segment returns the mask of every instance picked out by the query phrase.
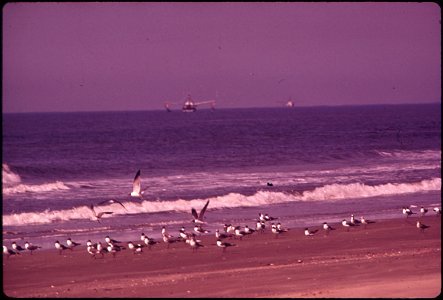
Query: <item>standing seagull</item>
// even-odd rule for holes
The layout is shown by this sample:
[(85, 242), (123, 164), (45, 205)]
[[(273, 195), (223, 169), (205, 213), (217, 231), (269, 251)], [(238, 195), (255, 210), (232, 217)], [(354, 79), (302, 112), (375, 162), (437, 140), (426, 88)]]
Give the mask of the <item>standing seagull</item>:
[(55, 247), (58, 251), (59, 249), (59, 255), (61, 255), (63, 250), (65, 250), (69, 248), (67, 247), (66, 246), (62, 244), (57, 240), (55, 243)]
[(329, 231), (334, 230), (336, 229), (332, 227), (328, 224), (326, 223), (328, 222), (324, 222), (322, 228), (323, 226), (323, 228), (325, 231), (326, 235), (330, 234), (329, 233)]
[(427, 209), (422, 206), (420, 209), (420, 212), (423, 217), (428, 211), (428, 209)]
[(93, 214), (93, 220), (97, 220), (100, 224), (100, 217), (101, 219), (103, 215), (107, 214), (111, 214), (114, 212), (110, 212), (106, 211), (104, 212), (100, 212), (97, 214), (95, 210), (93, 205), (91, 204), (89, 208), (90, 208)]
[(133, 183), (133, 189), (131, 193), (130, 194), (131, 197), (137, 197), (143, 200), (143, 195), (146, 189), (146, 188), (143, 190), (141, 190), (141, 172), (139, 169), (135, 176)]
[(208, 200), (203, 208), (198, 215), (197, 211), (193, 208), (192, 207), (191, 212), (194, 218), (195, 219), (191, 221), (195, 223), (199, 223), (201, 224), (206, 223), (203, 220), (204, 214), (208, 206), (209, 202), (209, 200)]
[(419, 221), (417, 221), (416, 226), (417, 228), (421, 230), (422, 234), (423, 233), (425, 229), (429, 228), (430, 226), (423, 224)]
[(5, 246), (3, 246), (3, 254), (6, 254), (9, 260), (9, 257), (12, 255), (20, 255), (20, 253), (15, 251), (11, 249), (9, 249)]
[(415, 213), (411, 211), (411, 209), (407, 207), (403, 207), (402, 209), (402, 213), (408, 217), (413, 214), (415, 214)]
[(78, 243), (71, 240), (73, 239), (69, 238), (67, 240), (67, 247), (72, 250), (75, 249), (73, 248), (82, 244), (80, 243)]
[(437, 215), (441, 215), (441, 209), (438, 207), (434, 207), (433, 210)]
[(344, 219), (343, 219), (341, 223), (343, 224), (341, 225), (347, 228), (347, 231), (349, 231), (349, 228), (356, 225), (353, 225), (355, 224), (349, 222)]
[(39, 246), (33, 245), (27, 241), (25, 243), (25, 249), (29, 250), (32, 256), (33, 251), (43, 247)]
[(228, 247), (235, 246), (235, 244), (227, 242), (224, 242), (219, 239), (216, 242), (217, 246), (222, 248), (224, 253), (226, 249)]

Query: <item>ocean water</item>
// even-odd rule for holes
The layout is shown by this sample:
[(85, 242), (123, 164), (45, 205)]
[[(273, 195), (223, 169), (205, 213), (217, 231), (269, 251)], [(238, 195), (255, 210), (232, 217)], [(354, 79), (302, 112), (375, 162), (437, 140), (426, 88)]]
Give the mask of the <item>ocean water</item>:
[[(9, 246), (12, 241), (30, 241), (52, 250), (55, 239), (64, 242), (68, 236), (77, 241), (102, 240), (107, 235), (124, 240), (138, 240), (142, 232), (153, 238), (160, 237), (161, 226), (166, 226), (169, 232), (176, 236), (181, 225), (192, 231), (191, 207), (200, 210), (209, 199), (205, 228), (213, 232), (227, 223), (253, 227), (260, 211), (277, 217), (284, 227), (320, 226), (324, 222), (338, 222), (352, 214), (374, 220), (401, 217), (401, 207), (410, 205), (432, 207), (441, 205), (441, 104), (391, 105), (197, 110), (194, 114), (174, 111), (3, 114), (2, 220), (3, 230), (3, 243)], [(147, 188), (143, 200), (130, 197), (132, 182), (137, 170), (141, 170), (142, 188)], [(90, 204), (96, 205), (98, 211), (113, 211), (98, 222), (91, 219)], [(122, 201), (126, 209), (117, 204), (97, 205), (101, 201), (110, 199)]]

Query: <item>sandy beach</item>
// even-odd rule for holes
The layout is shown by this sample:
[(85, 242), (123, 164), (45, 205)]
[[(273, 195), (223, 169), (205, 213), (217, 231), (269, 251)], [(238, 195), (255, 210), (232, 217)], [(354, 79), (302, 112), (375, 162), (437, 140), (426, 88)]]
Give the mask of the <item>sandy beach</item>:
[[(183, 242), (170, 245), (169, 250), (163, 242), (140, 254), (134, 254), (128, 250), (117, 253), (114, 259), (109, 253), (102, 259), (93, 259), (86, 251), (86, 246), (82, 245), (73, 251), (66, 250), (61, 255), (54, 249), (8, 257), (3, 254), (3, 293), (10, 297), (180, 297), (289, 297), (293, 298), (342, 297), (359, 298), (363, 297), (410, 298), (435, 297), (441, 293), (441, 216), (430, 215), (425, 217), (413, 217), (390, 220), (378, 220), (373, 224), (351, 228), (349, 232), (338, 223), (330, 225), (337, 229), (326, 235), (320, 225), (313, 229), (319, 229), (314, 236), (305, 236), (302, 228), (294, 228), (276, 237), (268, 228), (264, 234), (255, 233), (240, 240), (232, 238), (227, 240), (237, 245), (223, 251), (215, 245), (215, 235), (201, 236), (203, 247), (195, 251)], [(415, 225), (417, 218), (430, 227), (422, 233)]]

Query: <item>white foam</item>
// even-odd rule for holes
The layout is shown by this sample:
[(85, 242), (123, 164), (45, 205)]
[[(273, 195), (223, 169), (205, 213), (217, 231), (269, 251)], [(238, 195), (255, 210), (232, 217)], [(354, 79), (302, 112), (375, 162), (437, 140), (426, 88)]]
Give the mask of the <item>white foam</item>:
[(61, 190), (67, 190), (71, 189), (62, 182), (58, 181), (57, 181), (53, 183), (47, 183), (39, 185), (33, 185), (19, 184), (15, 186), (9, 187), (4, 187), (3, 190), (3, 194), (7, 195), (14, 194), (24, 193), (28, 192), (37, 193), (54, 191)]
[(2, 166), (2, 182), (3, 186), (13, 186), (19, 184), (21, 181), (21, 179), (19, 175), (11, 171), (9, 167), (6, 163), (3, 163)]
[[(118, 215), (130, 214), (151, 213), (167, 212), (169, 211), (190, 213), (191, 208), (201, 209), (206, 201), (210, 200), (209, 210), (240, 207), (251, 207), (297, 201), (338, 201), (344, 199), (354, 199), (379, 196), (397, 195), (441, 190), (441, 178), (435, 178), (428, 180), (423, 180), (419, 182), (409, 183), (390, 183), (372, 186), (359, 183), (343, 184), (334, 184), (322, 186), (310, 191), (305, 191), (301, 193), (293, 193), (266, 191), (259, 191), (252, 195), (248, 196), (237, 193), (230, 193), (225, 195), (202, 199), (185, 200), (181, 199), (169, 201), (142, 201), (141, 203), (129, 202), (123, 202), (126, 209), (118, 205), (108, 205), (96, 207), (96, 211), (113, 211), (112, 215), (106, 216), (106, 218), (112, 218)], [(71, 209), (13, 214), (3, 216), (3, 226), (38, 224), (42, 224), (60, 221), (67, 221), (75, 219), (91, 219), (92, 214), (88, 206), (79, 206)]]

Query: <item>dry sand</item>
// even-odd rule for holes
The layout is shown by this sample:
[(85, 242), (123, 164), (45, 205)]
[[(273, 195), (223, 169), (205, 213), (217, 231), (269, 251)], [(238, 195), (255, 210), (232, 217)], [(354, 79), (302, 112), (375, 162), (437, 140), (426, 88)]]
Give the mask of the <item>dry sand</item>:
[(92, 259), (83, 245), (73, 251), (66, 251), (60, 256), (56, 250), (36, 251), (32, 256), (28, 253), (3, 259), (3, 292), (10, 297), (190, 297), (288, 297), (292, 298), (319, 297), (333, 298), (340, 297), (358, 298), (367, 297), (408, 298), (437, 297), (441, 291), (441, 217), (433, 215), (422, 218), (423, 223), (432, 226), (422, 233), (415, 226), (416, 217), (405, 219), (387, 220), (368, 225), (366, 229), (361, 226), (352, 229), (348, 232), (339, 224), (331, 224), (337, 229), (326, 236), (319, 225), (317, 235), (306, 237), (301, 228), (295, 228), (277, 238), (268, 230), (262, 234), (254, 234), (241, 240), (229, 239), (238, 246), (228, 248), (225, 253), (215, 245), (215, 237), (211, 235), (201, 237), (204, 247), (194, 252), (184, 242), (173, 244), (168, 250), (163, 242), (137, 256), (128, 250), (117, 253), (115, 258), (108, 254), (102, 259)]

